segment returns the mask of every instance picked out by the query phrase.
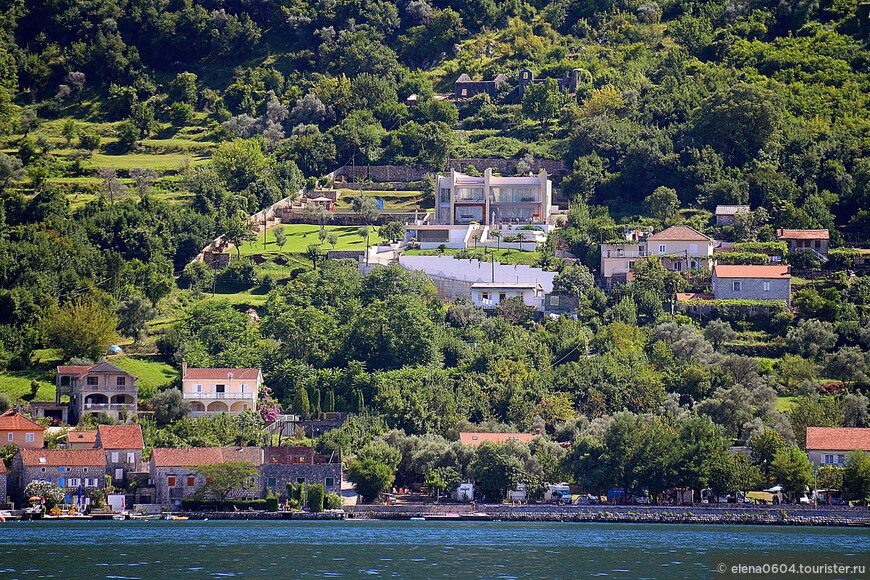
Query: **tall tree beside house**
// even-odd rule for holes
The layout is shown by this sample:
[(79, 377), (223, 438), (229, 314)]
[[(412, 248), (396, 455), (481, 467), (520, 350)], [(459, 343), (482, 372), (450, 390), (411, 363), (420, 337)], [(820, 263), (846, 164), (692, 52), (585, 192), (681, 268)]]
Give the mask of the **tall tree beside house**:
[(221, 463), (198, 466), (195, 471), (205, 479), (205, 483), (198, 487), (193, 496), (196, 499), (206, 499), (210, 497), (224, 502), (233, 490), (247, 491), (255, 488), (253, 481), (258, 475), (257, 467), (250, 462), (238, 461), (240, 462), (230, 461)]
[(855, 450), (850, 452), (848, 461), (843, 473), (843, 490), (852, 498), (861, 502), (866, 506), (870, 500), (870, 456), (867, 452), (860, 450)]
[(303, 414), (311, 413), (311, 406), (307, 390), (303, 387), (299, 387), (296, 392), (293, 398), (293, 408), (295, 412)]
[(382, 491), (389, 489), (394, 480), (394, 470), (390, 466), (371, 458), (363, 458), (351, 462), (348, 468), (348, 480), (354, 483), (356, 490), (363, 498), (364, 502), (370, 502), (377, 498)]
[(776, 481), (782, 486), (784, 491), (794, 496), (801, 494), (813, 483), (813, 475), (812, 466), (806, 454), (796, 446), (791, 446), (778, 451), (771, 465), (771, 472)]
[(679, 199), (674, 189), (662, 186), (655, 189), (644, 201), (648, 212), (660, 221), (664, 221), (673, 215), (679, 208)]
[(60, 349), (65, 360), (75, 357), (96, 359), (105, 354), (107, 348), (117, 337), (118, 318), (103, 302), (93, 297), (85, 297), (76, 299), (61, 306), (50, 309), (47, 315), (45, 330), (47, 341), (54, 347)]

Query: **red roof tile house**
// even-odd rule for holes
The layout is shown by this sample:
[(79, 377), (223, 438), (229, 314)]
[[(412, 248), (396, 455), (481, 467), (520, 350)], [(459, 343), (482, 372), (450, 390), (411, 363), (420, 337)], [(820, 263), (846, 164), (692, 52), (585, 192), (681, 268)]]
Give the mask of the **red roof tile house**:
[(182, 363), (182, 392), (184, 399), (190, 403), (192, 416), (198, 416), (222, 413), (238, 414), (248, 410), (256, 410), (259, 390), (263, 381), (260, 369), (252, 368), (188, 368), (186, 363)]
[(809, 459), (815, 465), (829, 465), (844, 466), (848, 460), (848, 454), (852, 451), (858, 449), (870, 453), (870, 428), (842, 428), (808, 427), (806, 437), (806, 448)]
[(94, 447), (104, 450), (108, 472), (113, 476), (113, 485), (126, 486), (128, 482), (127, 477), (129, 473), (142, 471), (142, 453), (144, 446), (144, 442), (140, 425), (99, 425)]
[[(153, 448), (151, 459), (151, 477), (155, 490), (154, 503), (165, 505), (179, 505), (182, 499), (192, 496), (200, 486), (205, 483), (205, 478), (196, 472), (199, 466), (216, 464), (226, 462), (248, 462), (258, 466), (262, 466), (264, 455), (260, 447), (210, 447), (208, 448)], [(237, 490), (229, 496), (235, 499), (257, 499), (262, 497), (262, 484), (257, 477), (251, 489)]]
[(713, 272), (711, 286), (716, 299), (783, 300), (790, 304), (791, 288), (791, 277), (788, 266), (772, 265), (717, 265), (713, 266)]
[[(12, 460), (12, 494), (15, 502), (19, 505), (28, 498), (23, 498), (24, 490), (30, 481), (41, 480), (48, 481), (64, 489), (66, 503), (71, 503), (84, 506), (90, 503), (90, 495), (93, 490), (105, 488), (106, 461), (103, 451), (98, 449), (66, 450), (21, 450)], [(78, 500), (81, 491), (81, 502)]]
[(60, 405), (62, 396), (67, 395), (69, 399), (69, 423), (76, 424), (86, 413), (97, 414), (104, 412), (118, 420), (125, 421), (137, 413), (138, 392), (137, 377), (107, 362), (102, 362), (89, 366), (57, 366), (56, 383), (57, 388), (56, 403)]
[(16, 444), (19, 449), (39, 449), (44, 447), (44, 427), (38, 423), (12, 409), (10, 409), (0, 415), (0, 446), (12, 443)]
[(97, 434), (97, 430), (71, 430), (66, 433), (67, 445), (66, 443), (68, 449), (91, 449), (95, 447)]
[(778, 240), (786, 242), (790, 251), (810, 250), (822, 257), (827, 256), (829, 243), (829, 231), (826, 229), (812, 229), (808, 230), (794, 229), (778, 229), (776, 233)]

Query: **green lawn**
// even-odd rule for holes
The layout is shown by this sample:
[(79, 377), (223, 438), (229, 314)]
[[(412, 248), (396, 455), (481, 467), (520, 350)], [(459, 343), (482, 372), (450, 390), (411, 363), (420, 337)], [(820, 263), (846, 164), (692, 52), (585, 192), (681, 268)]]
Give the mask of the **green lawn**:
[[(34, 352), (33, 357), (34, 365), (26, 370), (16, 371), (0, 371), (0, 392), (7, 394), (14, 403), (19, 399), (26, 401), (54, 401), (56, 392), (54, 383), (55, 373), (55, 366), (62, 363), (56, 351), (49, 349), (41, 349)], [(31, 383), (34, 379), (41, 385), (35, 397), (31, 399)]]
[(360, 195), (384, 200), (384, 211), (396, 210), (405, 211), (412, 211), (416, 209), (423, 210), (424, 207), (433, 208), (432, 201), (424, 201), (421, 191), (369, 190), (339, 189), (339, 196), (336, 205), (336, 209), (341, 211), (350, 209), (353, 197)]
[[(496, 261), (502, 264), (527, 265), (533, 266), (538, 263), (540, 256), (540, 252), (524, 251), (505, 249), (498, 250), (492, 249), (485, 254), (483, 248), (468, 248), (471, 252), (479, 257), (495, 255)], [(404, 253), (407, 255), (420, 255), (424, 256), (429, 255), (455, 255), (459, 252), (467, 253), (467, 251), (456, 249), (445, 249), (443, 252), (437, 249), (431, 249), (429, 250), (409, 250)], [(533, 246), (530, 241), (529, 247)]]
[[(304, 224), (291, 224), (282, 226), (287, 236), (287, 241), (283, 248), (278, 248), (274, 236), (274, 228), (269, 228), (266, 233), (266, 243), (264, 247), (262, 234), (256, 240), (244, 243), (240, 249), (241, 255), (278, 254), (303, 254), (310, 245), (320, 243), (318, 236), (320, 227), (316, 225)], [(364, 239), (357, 235), (358, 227), (354, 226), (326, 226), (327, 232), (338, 234), (338, 241), (334, 250), (365, 250)], [(370, 243), (374, 244), (383, 240), (377, 235), (375, 228), (371, 228)], [(324, 241), (320, 247), (325, 250), (332, 250), (333, 248), (330, 244)], [(235, 254), (235, 249), (230, 252)]]
[(158, 387), (171, 383), (178, 377), (179, 369), (167, 363), (156, 355), (120, 355), (109, 358), (109, 362), (130, 373), (137, 376), (140, 396), (146, 398), (157, 391)]
[(775, 406), (775, 410), (781, 412), (787, 411), (796, 404), (795, 401), (796, 397), (790, 396), (782, 396), (777, 399)]
[(128, 169), (136, 167), (149, 167), (160, 171), (177, 170), (188, 164), (193, 165), (204, 164), (210, 160), (210, 155), (198, 154), (175, 153), (154, 155), (142, 154), (109, 155), (96, 153), (90, 158), (90, 164), (96, 167), (113, 167), (117, 169)]

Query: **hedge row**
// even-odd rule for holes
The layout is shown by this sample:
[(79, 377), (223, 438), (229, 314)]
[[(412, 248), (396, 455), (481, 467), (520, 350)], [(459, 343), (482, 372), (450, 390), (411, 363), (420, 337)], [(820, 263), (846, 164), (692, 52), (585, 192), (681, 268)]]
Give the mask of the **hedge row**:
[(738, 252), (728, 252), (724, 253), (719, 253), (715, 255), (717, 263), (728, 265), (764, 265), (770, 262), (769, 255), (762, 253)]
[(748, 242), (736, 243), (732, 246), (735, 252), (763, 253), (767, 255), (776, 255), (785, 256), (788, 250), (788, 246), (786, 242), (779, 241), (775, 242)]

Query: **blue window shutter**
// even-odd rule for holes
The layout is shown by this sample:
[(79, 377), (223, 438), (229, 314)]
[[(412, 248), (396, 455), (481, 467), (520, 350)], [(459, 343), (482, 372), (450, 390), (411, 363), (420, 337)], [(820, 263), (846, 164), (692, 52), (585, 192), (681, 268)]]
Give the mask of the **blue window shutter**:
[(65, 485), (65, 478), (62, 478), (62, 477), (58, 479), (58, 486), (60, 487), (64, 487)]

